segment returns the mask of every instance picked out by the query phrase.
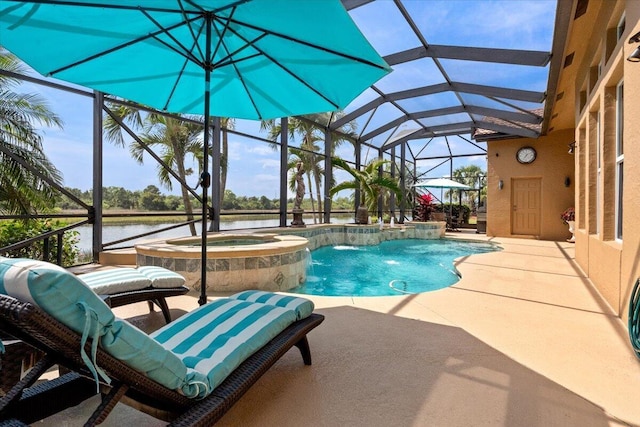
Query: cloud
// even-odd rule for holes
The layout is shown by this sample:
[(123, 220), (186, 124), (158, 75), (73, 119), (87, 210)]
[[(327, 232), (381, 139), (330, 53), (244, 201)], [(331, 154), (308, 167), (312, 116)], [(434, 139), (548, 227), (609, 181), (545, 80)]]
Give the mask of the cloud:
[(275, 171), (276, 177), (280, 168), (280, 161), (275, 159), (262, 159), (257, 162), (261, 165), (262, 169), (272, 169)]
[(279, 153), (279, 146), (277, 151), (272, 148), (272, 147), (265, 143), (261, 143), (264, 145), (257, 145), (250, 148), (248, 150), (249, 153), (262, 156), (271, 156), (275, 154), (275, 153)]

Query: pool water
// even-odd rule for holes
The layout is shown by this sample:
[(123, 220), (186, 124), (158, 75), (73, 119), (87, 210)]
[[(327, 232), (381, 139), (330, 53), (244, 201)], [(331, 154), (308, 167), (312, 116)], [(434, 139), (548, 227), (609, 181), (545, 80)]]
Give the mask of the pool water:
[(448, 240), (422, 240), (409, 239), (403, 240), (386, 241), (374, 246), (325, 246), (311, 252), (311, 259), (307, 272), (306, 283), (290, 291), (303, 294), (334, 296), (383, 296), (421, 293), (444, 288), (453, 285), (459, 280), (459, 276), (453, 264), (454, 259), (468, 255), (495, 251), (500, 249), (491, 243)]

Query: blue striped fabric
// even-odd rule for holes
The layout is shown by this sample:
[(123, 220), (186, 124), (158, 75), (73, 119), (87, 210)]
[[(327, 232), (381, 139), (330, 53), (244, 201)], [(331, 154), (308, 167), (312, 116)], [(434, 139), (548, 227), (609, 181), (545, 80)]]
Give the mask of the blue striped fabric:
[(296, 320), (294, 311), (270, 305), (225, 298), (204, 305), (158, 330), (150, 335), (166, 348), (180, 357), (188, 368), (207, 377), (208, 393), (216, 387), (248, 357), (254, 353)]
[(60, 266), (36, 260), (13, 258), (0, 260), (0, 292), (20, 300), (33, 303), (78, 333), (82, 333), (85, 326), (85, 312), (76, 305), (81, 301), (91, 306), (95, 312), (102, 327), (112, 322), (115, 316), (108, 306), (85, 284), (75, 276)]
[[(25, 302), (29, 302), (41, 308), (50, 315), (82, 336), (82, 344), (79, 350), (82, 358), (87, 367), (92, 373), (98, 388), (98, 377), (102, 376), (105, 381), (110, 381), (99, 368), (96, 363), (95, 354), (100, 336), (104, 335), (112, 323), (115, 317), (108, 306), (85, 284), (75, 276), (60, 266), (36, 260), (15, 258), (0, 260), (0, 292)], [(92, 359), (86, 353), (84, 344), (88, 338), (92, 338)]]
[(77, 276), (85, 283), (96, 293), (100, 295), (108, 295), (123, 292), (143, 289), (150, 287), (152, 283), (151, 279), (142, 274), (135, 269), (123, 267), (104, 270), (81, 274)]
[[(296, 313), (293, 308), (275, 306), (286, 300), (274, 300), (267, 298), (268, 304), (232, 298), (221, 299), (208, 303), (170, 323), (149, 336), (124, 320), (116, 318), (111, 310), (93, 290), (75, 276), (62, 268), (45, 262), (23, 259), (1, 259), (0, 264), (0, 292), (21, 300), (34, 303), (58, 320), (82, 335), (83, 342), (91, 338), (94, 346), (91, 360), (82, 348), (80, 354), (97, 381), (99, 375), (109, 381), (96, 364), (95, 351), (98, 342), (109, 353), (168, 388), (180, 391), (187, 397), (198, 398), (206, 396), (245, 360), (296, 320)], [(290, 301), (286, 305), (298, 306)]]
[(106, 351), (133, 368), (159, 383), (170, 389), (177, 390), (190, 398), (203, 397), (208, 391), (206, 385), (206, 377), (200, 373), (189, 370), (179, 357), (166, 349), (148, 335), (125, 320), (116, 318), (107, 332), (101, 337), (100, 344)]
[[(150, 378), (171, 389), (179, 390), (189, 397), (201, 396), (206, 388), (198, 385), (207, 379), (202, 375), (188, 371), (182, 360), (164, 348), (145, 334), (124, 320), (117, 319), (111, 310), (97, 294), (82, 281), (62, 267), (45, 262), (28, 259), (1, 259), (0, 264), (0, 292), (26, 302), (30, 302), (38, 306), (50, 315), (73, 330), (82, 335), (83, 344), (90, 337), (94, 346), (100, 345), (109, 353), (135, 369), (147, 374)], [(84, 345), (79, 350), (85, 363), (97, 381), (99, 374), (106, 382), (110, 381), (97, 366), (94, 355), (91, 360), (84, 350)]]
[(259, 302), (265, 304), (281, 307), (295, 311), (297, 319), (298, 320), (308, 317), (313, 312), (314, 308), (313, 302), (307, 299), (288, 295), (283, 295), (270, 292), (250, 290), (231, 295), (229, 298), (234, 299), (243, 300), (251, 302)]
[(152, 286), (158, 288), (173, 288), (183, 286), (185, 283), (185, 278), (181, 275), (175, 272), (162, 267), (152, 266), (140, 266), (135, 270), (151, 280)]

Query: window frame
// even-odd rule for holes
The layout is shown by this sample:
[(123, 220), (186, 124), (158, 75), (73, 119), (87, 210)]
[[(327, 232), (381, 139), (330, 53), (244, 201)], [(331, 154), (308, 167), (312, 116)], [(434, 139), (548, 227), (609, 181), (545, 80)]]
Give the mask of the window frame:
[(621, 80), (616, 86), (616, 147), (615, 170), (615, 198), (616, 202), (615, 207), (615, 240), (622, 243), (623, 235), (623, 193), (624, 165), (624, 146), (623, 142), (624, 132), (624, 80)]

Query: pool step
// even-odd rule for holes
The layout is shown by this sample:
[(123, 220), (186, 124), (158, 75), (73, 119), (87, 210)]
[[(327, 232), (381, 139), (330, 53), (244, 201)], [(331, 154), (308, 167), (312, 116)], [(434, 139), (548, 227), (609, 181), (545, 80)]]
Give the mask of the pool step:
[(99, 263), (102, 265), (137, 265), (136, 252), (135, 248), (124, 248), (122, 249), (117, 249), (104, 251), (99, 253)]

